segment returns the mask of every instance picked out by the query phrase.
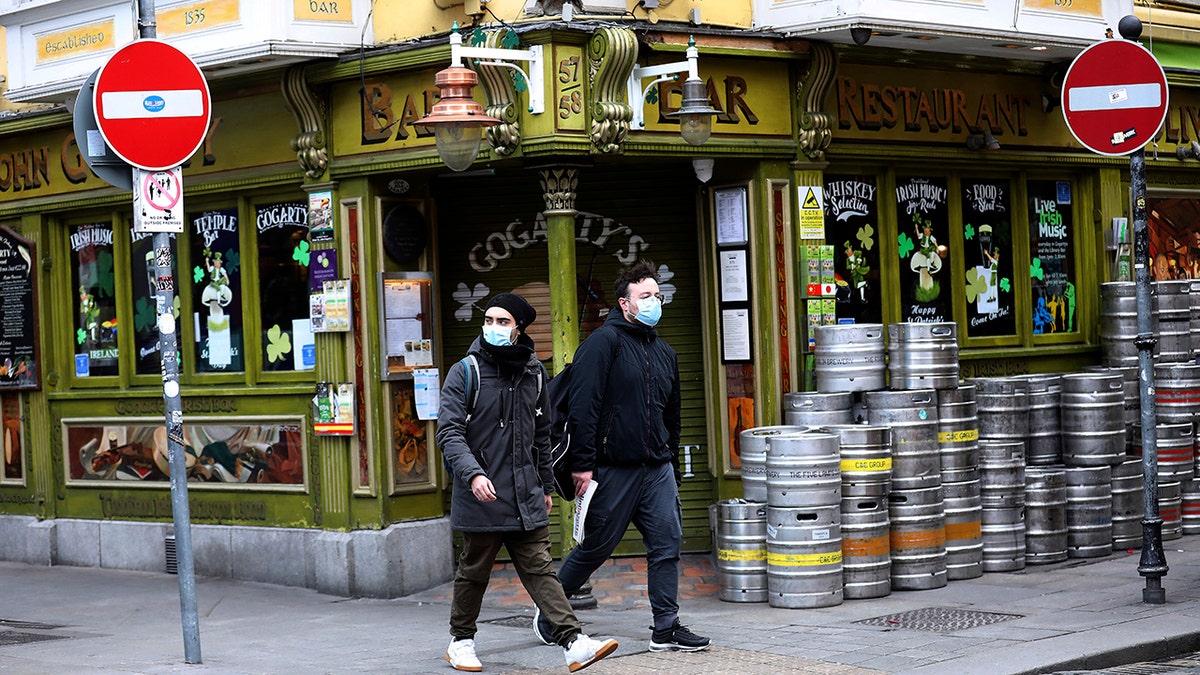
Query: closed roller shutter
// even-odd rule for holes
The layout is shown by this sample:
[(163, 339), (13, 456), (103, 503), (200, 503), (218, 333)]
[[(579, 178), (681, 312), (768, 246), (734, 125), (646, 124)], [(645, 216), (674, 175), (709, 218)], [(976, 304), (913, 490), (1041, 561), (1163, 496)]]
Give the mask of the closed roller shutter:
[[(712, 545), (707, 511), (714, 495), (706, 449), (699, 272), (695, 209), (695, 179), (688, 163), (654, 164), (639, 162), (636, 171), (625, 165), (582, 169), (579, 180), (576, 257), (580, 311), (581, 340), (601, 322), (615, 303), (613, 281), (621, 268), (639, 256), (653, 260), (663, 272), (662, 291), (669, 296), (658, 331), (679, 354), (683, 401), (683, 446), (691, 446), (680, 459), (686, 475), (681, 493), (684, 517), (684, 551), (707, 551)], [(447, 368), (463, 354), (480, 329), (483, 303), (497, 292), (517, 292), (529, 299), (540, 315), (530, 331), (543, 359), (549, 359), (551, 342), (547, 251), (541, 192), (535, 171), (523, 171), (494, 176), (444, 179), (438, 186), (440, 315), (443, 332), (443, 368)], [(626, 554), (645, 553), (639, 536), (632, 527), (617, 551)], [(551, 518), (555, 555), (561, 555), (558, 508)]]

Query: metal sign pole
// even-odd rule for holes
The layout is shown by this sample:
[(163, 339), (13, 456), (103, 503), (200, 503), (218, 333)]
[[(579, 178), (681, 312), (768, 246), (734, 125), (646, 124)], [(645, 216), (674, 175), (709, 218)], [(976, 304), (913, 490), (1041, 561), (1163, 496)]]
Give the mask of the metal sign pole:
[[(156, 280), (155, 294), (160, 357), (164, 397), (164, 409), (169, 457), (170, 479), (178, 580), (185, 654), (185, 661), (190, 664), (201, 663), (201, 656), (187, 483), (183, 436), (183, 418), (180, 394), (174, 294), (173, 259), (170, 233), (156, 231), (152, 241), (155, 262)], [(139, 16), (139, 38), (156, 38), (154, 0), (138, 0)], [(133, 190), (141, 189), (135, 169)]]

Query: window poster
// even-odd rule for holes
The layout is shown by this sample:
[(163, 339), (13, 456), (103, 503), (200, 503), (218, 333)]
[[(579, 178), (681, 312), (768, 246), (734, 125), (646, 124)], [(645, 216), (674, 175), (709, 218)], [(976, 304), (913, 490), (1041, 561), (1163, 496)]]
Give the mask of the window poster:
[(2, 461), (3, 471), (0, 475), (0, 482), (11, 481), (23, 481), (25, 477), (23, 462), (23, 448), (20, 395), (15, 392), (2, 392), (0, 396), (0, 420), (3, 430), (3, 452)]
[(1013, 266), (1010, 197), (1010, 188), (1008, 180), (974, 179), (963, 179), (962, 220), (963, 224), (965, 287), (967, 306), (967, 334), (971, 337), (1011, 335), (1016, 331), (1012, 289)]
[(256, 227), (258, 235), (258, 258), (262, 297), (271, 301), (259, 303), (261, 315), (261, 342), (263, 369), (269, 371), (304, 370), (315, 366), (315, 345), (311, 330), (309, 295), (309, 266), (312, 255), (308, 239), (308, 202), (286, 202), (256, 206)]
[[(156, 263), (153, 250), (153, 232), (133, 232), (131, 246), (131, 286), (136, 373), (143, 375), (159, 374), (161, 370), (161, 360), (159, 354), (159, 338), (156, 304), (157, 287), (156, 280)], [(174, 234), (170, 234), (172, 258), (172, 279), (178, 279), (176, 259), (178, 252), (177, 241)]]
[(835, 247), (836, 318), (857, 323), (882, 323), (882, 307), (879, 276), (878, 215), (877, 187), (874, 176), (849, 176), (827, 175), (824, 187), (824, 200), (826, 241)]
[(7, 226), (0, 226), (0, 389), (36, 389), (40, 387), (40, 368), (36, 321), (37, 313), (37, 252), (34, 242), (23, 237)]
[(75, 348), (75, 373), (76, 377), (113, 376), (118, 374), (117, 322), (114, 283), (113, 230), (110, 223), (91, 223), (71, 226), (68, 231), (72, 263), (72, 287), (74, 291), (74, 308), (75, 332), (72, 343)]
[(943, 271), (950, 259), (948, 245), (949, 238), (948, 189), (944, 178), (912, 178), (897, 178), (896, 192), (898, 233), (898, 253), (901, 260), (900, 273), (901, 315), (904, 322), (930, 323), (952, 321), (949, 295), (950, 283)]
[(1147, 199), (1149, 251), (1153, 281), (1164, 281), (1200, 278), (1200, 201), (1192, 197), (1151, 198)]
[(1032, 290), (1033, 334), (1041, 334), (1077, 331), (1076, 316), (1076, 294), (1074, 256), (1074, 232), (1071, 202), (1071, 184), (1066, 181), (1039, 180), (1028, 182), (1027, 186), (1031, 259), (1030, 268)]
[(193, 258), (191, 271), (196, 367), (198, 372), (244, 372), (241, 267), (237, 209), (207, 210), (191, 218), (192, 254)]

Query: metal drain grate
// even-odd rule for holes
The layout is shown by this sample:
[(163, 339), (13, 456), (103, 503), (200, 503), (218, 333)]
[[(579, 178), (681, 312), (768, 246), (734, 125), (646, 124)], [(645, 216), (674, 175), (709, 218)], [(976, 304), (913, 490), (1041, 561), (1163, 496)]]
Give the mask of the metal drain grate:
[(39, 622), (0, 618), (0, 627), (20, 629), (43, 630), (51, 630), (66, 627), (62, 625), (51, 624)]
[(63, 639), (68, 639), (68, 636), (18, 632), (5, 630), (0, 632), (0, 647)]
[(947, 608), (931, 607), (857, 621), (857, 624), (939, 632), (950, 632), (983, 626), (1024, 617), (1021, 615)]

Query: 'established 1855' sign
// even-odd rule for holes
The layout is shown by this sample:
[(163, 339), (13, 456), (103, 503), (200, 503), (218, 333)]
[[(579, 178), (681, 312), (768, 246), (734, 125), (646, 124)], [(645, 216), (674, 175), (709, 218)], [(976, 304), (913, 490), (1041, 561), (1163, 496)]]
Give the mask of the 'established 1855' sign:
[(38, 350), (34, 324), (36, 313), (36, 272), (33, 262), (36, 258), (33, 242), (21, 237), (8, 227), (0, 227), (0, 389), (35, 389), (40, 387)]

